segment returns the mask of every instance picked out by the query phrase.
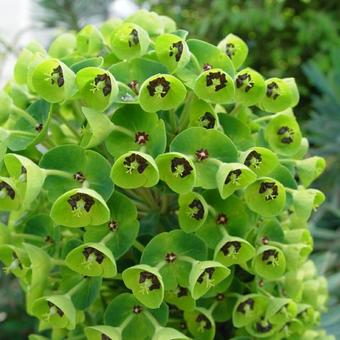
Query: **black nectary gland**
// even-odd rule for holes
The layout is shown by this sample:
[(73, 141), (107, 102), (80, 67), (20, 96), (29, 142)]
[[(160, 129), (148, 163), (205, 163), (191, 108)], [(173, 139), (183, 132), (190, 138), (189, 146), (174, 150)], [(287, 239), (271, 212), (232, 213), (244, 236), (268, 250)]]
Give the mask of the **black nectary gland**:
[(172, 173), (175, 173), (177, 171), (177, 167), (179, 166), (183, 166), (183, 171), (178, 175), (182, 178), (183, 178), (189, 175), (190, 175), (193, 169), (189, 162), (184, 158), (176, 157), (171, 160), (171, 169)]
[(136, 306), (133, 306), (132, 312), (135, 314), (139, 314), (143, 311), (143, 307), (139, 305), (134, 305)]
[(95, 204), (95, 200), (90, 196), (88, 194), (82, 193), (77, 193), (75, 194), (70, 196), (70, 197), (67, 201), (71, 206), (72, 210), (78, 209), (77, 208), (77, 201), (78, 203), (81, 199), (82, 200), (85, 202), (84, 207), (85, 211), (88, 212), (90, 211), (91, 207)]
[(139, 94), (139, 85), (137, 80), (133, 80), (128, 83), (128, 87), (137, 95)]
[(52, 72), (51, 73), (51, 84), (53, 85), (55, 83), (55, 79), (53, 79), (54, 74), (55, 75), (59, 76), (57, 78), (57, 83), (58, 87), (62, 87), (64, 84), (64, 80), (63, 71), (61, 65), (57, 66), (59, 67), (54, 68)]
[(248, 299), (238, 305), (237, 309), (237, 313), (238, 312), (245, 314), (246, 312), (246, 306), (248, 305), (251, 310), (255, 309), (254, 308), (254, 300), (252, 298), (248, 298)]
[(98, 75), (96, 76), (94, 82), (96, 86), (100, 81), (104, 82), (104, 86), (102, 90), (102, 91), (105, 97), (106, 96), (110, 94), (112, 89), (111, 79), (108, 74), (104, 73), (105, 74)]
[(43, 129), (43, 124), (41, 123), (39, 123), (35, 125), (35, 129), (37, 132), (41, 132)]
[(246, 73), (245, 74), (239, 75), (236, 79), (236, 87), (238, 88), (242, 87), (245, 81), (248, 80), (247, 84), (245, 88), (245, 92), (249, 92), (254, 86), (254, 82), (250, 81), (252, 80), (250, 74)]
[(236, 179), (239, 178), (242, 172), (240, 169), (236, 169), (231, 171), (230, 171), (227, 176), (225, 180), (224, 184), (228, 184), (231, 180), (232, 176), (234, 175)]
[(73, 178), (80, 183), (83, 183), (86, 179), (83, 173), (79, 171), (77, 172), (73, 175)]
[[(277, 132), (277, 134), (284, 137), (281, 138), (281, 142), (285, 144), (291, 144), (293, 141), (294, 130), (286, 126), (281, 126)], [(284, 136), (282, 135), (286, 135)]]
[(228, 56), (228, 57), (232, 59), (232, 58), (235, 54), (235, 45), (232, 43), (227, 43), (226, 46), (226, 53)]
[(274, 90), (277, 90), (279, 87), (276, 82), (272, 82), (267, 85), (266, 95), (270, 98), (271, 96), (273, 100), (277, 99), (279, 96), (279, 94)]
[(182, 41), (178, 41), (178, 42), (173, 43), (171, 47), (170, 48), (169, 56), (173, 56), (174, 54), (174, 49), (177, 49), (177, 53), (175, 55), (175, 59), (177, 63), (180, 59), (183, 52), (183, 43)]
[(178, 286), (177, 296), (178, 298), (183, 297), (188, 295), (188, 289), (184, 287), (180, 286)]
[(198, 150), (195, 153), (195, 155), (198, 161), (202, 161), (208, 158), (209, 154), (208, 150), (203, 148)]
[(101, 340), (112, 340), (111, 337), (110, 337), (105, 334), (101, 334)]
[(203, 127), (207, 129), (211, 129), (214, 128), (216, 120), (214, 116), (209, 112), (205, 112), (203, 116), (201, 116), (200, 120), (202, 123)]
[(259, 189), (259, 193), (261, 194), (265, 193), (269, 190), (271, 190), (271, 194), (265, 196), (265, 200), (271, 200), (275, 199), (278, 195), (278, 186), (274, 183), (276, 182), (262, 182)]
[(225, 214), (221, 213), (219, 214), (218, 215), (216, 219), (216, 223), (219, 225), (226, 225), (228, 222), (228, 218)]
[(8, 196), (13, 200), (15, 197), (15, 192), (13, 188), (7, 183), (3, 181), (1, 181), (0, 184), (0, 191), (4, 189), (6, 190)]
[(175, 253), (171, 252), (167, 253), (165, 257), (165, 261), (168, 263), (173, 263), (176, 259), (177, 257)]
[(195, 199), (189, 204), (189, 208), (193, 209), (196, 208), (195, 214), (194, 212), (192, 215), (192, 217), (197, 220), (201, 220), (204, 216), (204, 207), (201, 201), (197, 199)]
[(54, 308), (56, 309), (57, 313), (60, 317), (63, 317), (64, 316), (64, 312), (58, 307), (56, 305), (49, 301), (47, 301), (49, 308), (55, 307)]
[(161, 90), (160, 94), (162, 98), (166, 96), (170, 89), (170, 82), (165, 79), (165, 77), (159, 77), (155, 79), (149, 82), (149, 83), (147, 86), (148, 91), (150, 96), (154, 96), (156, 92), (156, 88), (160, 86), (162, 87), (162, 92)]
[(237, 253), (238, 253), (241, 247), (241, 243), (238, 241), (227, 241), (221, 248), (221, 250), (225, 256), (229, 255), (229, 250), (232, 246), (234, 248), (234, 252)]
[(114, 220), (112, 220), (108, 222), (108, 226), (109, 230), (113, 232), (118, 230), (118, 223)]
[(131, 47), (134, 45), (134, 46), (139, 44), (139, 40), (138, 31), (136, 29), (132, 29), (132, 30), (129, 35), (130, 37), (128, 43), (130, 48)]
[(138, 131), (137, 133), (136, 131), (135, 138), (135, 143), (140, 144), (138, 145), (143, 145), (147, 143), (149, 140), (149, 136), (146, 132), (142, 132)]
[(204, 281), (205, 275), (206, 274), (208, 274), (208, 278), (211, 279), (212, 279), (213, 273), (215, 272), (215, 268), (211, 267), (208, 268), (207, 267), (199, 277), (197, 280), (198, 283), (202, 283)]
[(100, 264), (102, 263), (105, 258), (105, 255), (103, 253), (96, 249), (92, 247), (85, 247), (82, 253), (87, 261), (89, 257), (92, 254), (94, 254), (96, 259), (96, 262)]
[(255, 158), (255, 161), (259, 163), (262, 162), (262, 155), (257, 152), (254, 150), (247, 155), (247, 156), (245, 160), (244, 164), (249, 167), (252, 165), (252, 162)]
[(273, 257), (276, 261), (278, 258), (278, 254), (279, 254), (277, 250), (273, 249), (267, 249), (269, 250), (265, 250), (262, 254), (262, 259), (264, 262), (265, 260), (267, 264), (272, 264), (272, 261), (268, 259), (271, 257)]
[(260, 321), (262, 322), (257, 322), (256, 325), (256, 330), (261, 333), (265, 333), (270, 331), (272, 328), (272, 324), (268, 321), (264, 321), (266, 322)]
[(207, 317), (203, 314), (199, 314), (196, 318), (196, 322), (199, 323), (204, 323), (204, 329), (211, 329), (211, 323)]
[(139, 279), (139, 283), (143, 283), (147, 280), (151, 280), (151, 282), (152, 284), (147, 288), (151, 291), (156, 289), (160, 289), (161, 286), (159, 280), (156, 275), (153, 274), (149, 272), (145, 271), (144, 271), (140, 273)]
[(137, 169), (138, 173), (142, 174), (149, 164), (146, 159), (139, 155), (135, 153), (132, 153), (130, 156), (126, 157), (123, 163), (125, 167), (130, 167), (133, 162), (135, 162), (138, 164)]
[(209, 73), (206, 77), (206, 86), (209, 86), (207, 87), (214, 85), (213, 79), (214, 80), (219, 80), (219, 84), (217, 85), (215, 85), (215, 92), (216, 92), (220, 90), (225, 87), (226, 87), (228, 80), (227, 82), (226, 76), (225, 74), (219, 71), (215, 72), (209, 72)]

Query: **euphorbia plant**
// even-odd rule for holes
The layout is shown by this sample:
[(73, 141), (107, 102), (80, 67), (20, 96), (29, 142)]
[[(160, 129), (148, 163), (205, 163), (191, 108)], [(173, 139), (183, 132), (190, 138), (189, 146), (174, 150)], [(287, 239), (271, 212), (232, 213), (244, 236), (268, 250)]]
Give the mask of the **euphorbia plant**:
[(308, 257), (312, 249), (312, 239), (306, 223), (311, 214), (325, 199), (321, 191), (306, 188), (325, 168), (324, 159), (308, 156), (308, 142), (302, 135), (292, 109), (298, 104), (298, 90), (293, 78), (266, 78), (245, 65), (249, 47), (238, 36), (230, 34), (216, 46), (196, 39), (187, 39), (188, 32), (176, 29), (175, 23), (169, 18), (145, 11), (140, 11), (123, 21), (107, 21), (98, 28), (89, 24), (78, 33), (65, 33), (55, 39), (47, 51), (37, 43), (30, 43), (18, 57), (13, 78), (0, 93), (0, 152), (1, 158), (0, 191), (1, 226), (0, 233), (0, 256), (5, 272), (16, 276), (25, 292), (27, 312), (39, 320), (37, 332), (31, 339), (51, 338), (56, 339), (202, 339), (226, 338), (315, 339), (328, 338), (317, 326), (327, 300), (327, 288), (324, 278), (316, 276), (315, 267)]

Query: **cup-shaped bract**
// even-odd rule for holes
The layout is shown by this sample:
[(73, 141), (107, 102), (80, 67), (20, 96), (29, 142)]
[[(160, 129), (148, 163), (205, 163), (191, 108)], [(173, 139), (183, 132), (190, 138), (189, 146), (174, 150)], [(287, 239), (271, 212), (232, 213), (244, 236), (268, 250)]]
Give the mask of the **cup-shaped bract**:
[(135, 297), (142, 303), (149, 308), (158, 308), (163, 301), (164, 295), (164, 286), (162, 278), (158, 270), (150, 266), (141, 264), (128, 268), (124, 271), (122, 275), (124, 283), (127, 288), (131, 289)]
[(151, 36), (159, 35), (163, 33), (164, 27), (164, 25), (161, 17), (155, 12), (149, 11), (142, 9), (137, 11), (128, 17), (127, 17), (125, 21), (129, 23), (133, 23), (138, 25), (148, 32)]
[(178, 285), (175, 289), (165, 291), (165, 301), (171, 304), (184, 311), (187, 310), (193, 310), (196, 306), (196, 301), (191, 295), (189, 288)]
[(262, 177), (257, 180), (248, 186), (245, 190), (245, 199), (248, 206), (251, 210), (257, 213), (262, 216), (266, 217), (270, 217), (279, 215), (285, 207), (286, 199), (286, 193), (285, 189), (282, 184), (278, 181), (268, 177)]
[(157, 167), (158, 165), (160, 179), (168, 185), (170, 189), (180, 194), (184, 194), (191, 191), (195, 185), (196, 181), (196, 170), (194, 165), (190, 158), (183, 154), (176, 152), (170, 152), (159, 155), (156, 159)]
[(231, 60), (234, 65), (235, 69), (237, 69), (243, 64), (247, 57), (248, 53), (248, 47), (246, 43), (239, 37), (235, 35), (230, 33), (218, 44), (218, 48), (226, 54)]
[(193, 232), (200, 228), (205, 221), (208, 215), (208, 208), (207, 204), (204, 199), (200, 194), (193, 192), (188, 193), (180, 195), (178, 200), (179, 206), (178, 216), (179, 224), (182, 230), (186, 232)]
[(298, 268), (302, 266), (304, 262), (305, 262), (312, 251), (312, 245), (310, 245), (302, 243), (293, 243), (295, 244), (282, 245), (282, 250), (286, 259), (287, 267), (288, 270), (296, 271)]
[(297, 160), (295, 164), (296, 164), (296, 171), (299, 178), (299, 180), (303, 186), (307, 187), (317, 178), (323, 173), (326, 167), (326, 162), (324, 158), (316, 156), (308, 158), (301, 160)]
[(107, 339), (116, 340), (122, 340), (121, 331), (119, 327), (115, 327), (104, 325), (97, 325), (99, 326), (94, 326), (86, 327), (84, 331), (85, 334), (88, 340), (109, 340)]
[(147, 51), (150, 43), (150, 39), (147, 32), (140, 26), (132, 23), (124, 23), (117, 27), (112, 33), (110, 43), (111, 48), (114, 54), (120, 59), (129, 59), (143, 56)]
[(297, 313), (297, 304), (293, 301), (295, 300), (284, 298), (274, 298), (268, 306), (266, 313), (266, 319), (273, 324), (278, 324), (280, 325), (290, 321), (296, 317)]
[(32, 307), (32, 314), (51, 327), (59, 329), (64, 328), (71, 330), (75, 328), (76, 322), (76, 310), (72, 302), (70, 297), (65, 295), (57, 295), (53, 296), (49, 296), (40, 298), (35, 301)]
[(109, 210), (103, 198), (94, 190), (81, 188), (82, 189), (73, 189), (60, 196), (54, 203), (51, 209), (50, 215), (53, 220), (57, 224), (69, 227), (82, 227), (90, 225), (99, 225), (104, 223), (109, 220)]
[(13, 101), (9, 95), (4, 91), (0, 91), (0, 124), (2, 124), (6, 122), (12, 110), (13, 105)]
[(235, 89), (233, 80), (230, 75), (221, 69), (214, 68), (203, 72), (197, 77), (194, 87), (194, 91), (197, 97), (212, 103), (221, 104), (225, 104), (233, 102), (235, 98)]
[(119, 186), (126, 189), (142, 187), (151, 187), (157, 184), (159, 180), (159, 171), (155, 162), (153, 158), (149, 155), (143, 152), (132, 151), (124, 154), (119, 157), (115, 162), (111, 170), (111, 178), (114, 183)]
[(259, 338), (268, 338), (274, 335), (279, 327), (279, 325), (272, 324), (272, 323), (263, 316), (259, 316), (253, 321), (245, 326), (246, 331), (254, 337)]
[(245, 326), (255, 320), (264, 313), (267, 307), (268, 303), (268, 299), (266, 296), (259, 294), (249, 294), (247, 295), (240, 296), (234, 307), (232, 317), (233, 322), (234, 326), (239, 328)]
[(227, 277), (229, 276), (230, 270), (220, 263), (215, 261), (202, 261), (194, 264), (191, 270), (189, 277), (189, 286), (191, 293), (192, 297), (196, 300), (204, 295), (212, 288), (218, 284)]
[(115, 276), (117, 272), (115, 260), (113, 256), (111, 251), (105, 245), (101, 243), (85, 243), (74, 249), (69, 252), (65, 260), (66, 265), (72, 270), (82, 275), (91, 276), (101, 276), (105, 278), (111, 278)]
[(282, 250), (278, 248), (273, 246), (266, 245), (258, 248), (255, 256), (253, 260), (253, 264), (254, 270), (258, 275), (268, 280), (276, 280), (282, 277), (286, 270), (286, 259), (284, 254)]
[(17, 210), (20, 208), (22, 199), (20, 191), (18, 190), (14, 180), (11, 178), (4, 177), (0, 176), (0, 211), (8, 211)]
[(256, 174), (259, 176), (265, 176), (272, 172), (279, 164), (279, 161), (277, 155), (267, 148), (263, 147), (256, 147), (251, 148), (246, 151), (242, 152), (240, 156), (240, 162), (241, 162), (252, 170)]
[(223, 163), (219, 168), (216, 174), (216, 180), (218, 189), (221, 196), (224, 199), (230, 196), (237, 190), (243, 189), (255, 181), (257, 177), (255, 173), (246, 166), (242, 164), (238, 163)]
[(166, 65), (169, 71), (173, 73), (182, 68), (189, 62), (190, 58), (190, 54), (188, 46), (186, 42), (182, 39), (176, 35), (167, 33), (157, 37), (155, 41), (155, 51), (158, 59), (162, 64)]
[(10, 245), (5, 244), (0, 246), (0, 260), (4, 265), (3, 269), (6, 274), (10, 273), (14, 274), (17, 278), (24, 278), (27, 273), (29, 269), (30, 262), (27, 254), (22, 248)]
[(79, 31), (76, 37), (76, 42), (77, 52), (82, 55), (87, 56), (93, 56), (98, 55), (104, 46), (104, 39), (101, 33), (95, 26), (91, 25), (87, 25)]
[(51, 103), (58, 103), (63, 101), (73, 96), (76, 91), (75, 82), (75, 75), (71, 69), (62, 62), (57, 59), (46, 59), (39, 63), (37, 65), (33, 70), (31, 79), (33, 87), (37, 94), (47, 101)]
[(157, 328), (152, 338), (152, 340), (182, 340), (189, 339), (188, 337), (174, 328), (167, 327)]
[(292, 111), (288, 110), (274, 116), (268, 124), (265, 131), (265, 137), (268, 143), (273, 150), (282, 155), (291, 156), (295, 154), (298, 150), (300, 146), (302, 137), (301, 131)]
[(186, 322), (188, 328), (190, 332), (194, 337), (194, 339), (201, 340), (210, 340), (214, 339), (215, 333), (215, 323), (210, 313), (206, 309), (202, 308), (198, 308), (192, 311), (184, 311), (184, 318)]
[(203, 127), (209, 129), (217, 128), (219, 125), (218, 117), (214, 110), (213, 106), (206, 102), (195, 97), (188, 105), (189, 117), (189, 126), (196, 126)]
[(247, 106), (251, 106), (257, 104), (261, 101), (264, 96), (266, 92), (266, 88), (265, 81), (261, 74), (254, 70), (250, 68), (245, 68), (238, 72), (235, 76), (235, 101), (240, 104)]
[(214, 259), (219, 262), (225, 266), (230, 266), (234, 264), (244, 264), (255, 256), (255, 250), (253, 246), (246, 240), (242, 238), (237, 237), (227, 236), (221, 240), (219, 244), (216, 246), (215, 250)]
[(187, 92), (185, 87), (181, 81), (173, 75), (165, 74), (157, 74), (145, 80), (141, 86), (139, 93), (139, 103), (143, 110), (149, 112), (154, 112), (162, 110), (169, 110), (177, 108), (184, 100)]
[(270, 78), (265, 81), (266, 87), (266, 93), (259, 105), (260, 108), (267, 112), (280, 112), (297, 105), (299, 99), (297, 89), (294, 78), (287, 78), (283, 79), (277, 78)]
[(81, 100), (84, 106), (100, 111), (105, 110), (113, 101), (117, 97), (118, 93), (118, 87), (117, 83), (115, 79), (111, 73), (105, 70), (98, 67), (86, 67), (78, 71), (76, 75), (76, 82)]
[(77, 44), (77, 42), (75, 34), (71, 33), (64, 33), (60, 35), (59, 35), (54, 39), (49, 47), (48, 52), (49, 55), (54, 58), (62, 58), (67, 56), (71, 54), (75, 51)]
[(123, 21), (119, 18), (113, 18), (105, 21), (100, 25), (99, 29), (104, 39), (106, 45), (109, 45), (112, 32), (113, 32), (121, 25)]

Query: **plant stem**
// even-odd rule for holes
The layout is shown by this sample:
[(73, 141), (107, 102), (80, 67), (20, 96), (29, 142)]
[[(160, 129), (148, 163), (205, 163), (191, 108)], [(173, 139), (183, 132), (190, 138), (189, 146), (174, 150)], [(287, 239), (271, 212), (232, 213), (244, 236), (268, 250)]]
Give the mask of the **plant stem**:
[(115, 233), (114, 232), (110, 232), (105, 236), (104, 236), (100, 242), (101, 243), (105, 245), (107, 243), (114, 237)]
[(198, 262), (197, 260), (192, 258), (188, 256), (183, 255), (179, 255), (181, 256), (178, 256), (178, 259), (192, 264), (193, 265), (197, 263)]
[(151, 322), (155, 329), (155, 331), (160, 328), (161, 328), (161, 327), (158, 322), (150, 312), (146, 311), (145, 310), (145, 315), (149, 320)]
[(215, 301), (209, 308), (208, 310), (210, 314), (212, 314), (214, 310), (217, 306), (218, 305), (218, 301)]
[(58, 117), (61, 121), (61, 122), (67, 126), (67, 127), (78, 140), (81, 138), (80, 133), (72, 126), (71, 122), (66, 119), (60, 112), (58, 115)]
[(66, 178), (73, 179), (73, 175), (65, 171), (53, 169), (42, 169), (44, 172), (46, 176), (57, 176)]
[(50, 262), (51, 261), (53, 265), (60, 266), (66, 266), (65, 261), (62, 259), (50, 258)]
[(137, 240), (136, 239), (133, 245), (134, 247), (142, 253), (144, 251), (145, 247), (144, 245)]
[(38, 241), (40, 242), (44, 242), (44, 238), (41, 236), (29, 234), (21, 233), (12, 233), (11, 236), (15, 238), (23, 238), (27, 240)]
[(113, 131), (117, 131), (130, 137), (135, 138), (135, 134), (130, 130), (122, 126), (116, 125), (113, 124), (112, 129)]
[(20, 108), (15, 106), (12, 111), (20, 117), (26, 120), (33, 126), (35, 126), (37, 123), (35, 119), (27, 112), (25, 110), (21, 109)]
[(268, 116), (261, 117), (253, 120), (254, 123), (258, 123), (270, 120), (274, 118), (274, 115), (266, 115)]

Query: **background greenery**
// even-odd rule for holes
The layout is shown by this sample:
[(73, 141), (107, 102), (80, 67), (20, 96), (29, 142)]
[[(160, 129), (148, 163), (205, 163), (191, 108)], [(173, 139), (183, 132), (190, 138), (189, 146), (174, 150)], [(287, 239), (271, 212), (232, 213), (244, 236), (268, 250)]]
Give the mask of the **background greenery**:
[[(231, 31), (245, 40), (250, 48), (248, 63), (267, 77), (274, 75), (296, 77), (301, 94), (301, 101), (295, 112), (311, 143), (310, 153), (324, 156), (327, 160), (327, 170), (316, 184), (328, 197), (327, 201), (314, 216), (310, 225), (315, 241), (313, 257), (320, 272), (328, 277), (330, 294), (329, 311), (322, 317), (322, 322), (328, 333), (333, 334), (340, 339), (340, 204), (340, 21), (340, 2), (335, 0), (164, 0), (136, 0), (138, 5), (172, 17), (180, 27), (189, 31), (191, 36), (216, 43)], [(88, 22), (96, 22), (104, 20), (109, 16), (113, 0), (34, 0), (36, 6), (33, 14), (35, 25), (42, 27), (64, 29), (78, 29)], [(18, 288), (17, 282), (0, 273), (0, 338), (24, 339), (35, 326), (34, 321), (26, 316), (23, 307), (23, 296)], [(17, 51), (0, 36), (0, 60)]]

